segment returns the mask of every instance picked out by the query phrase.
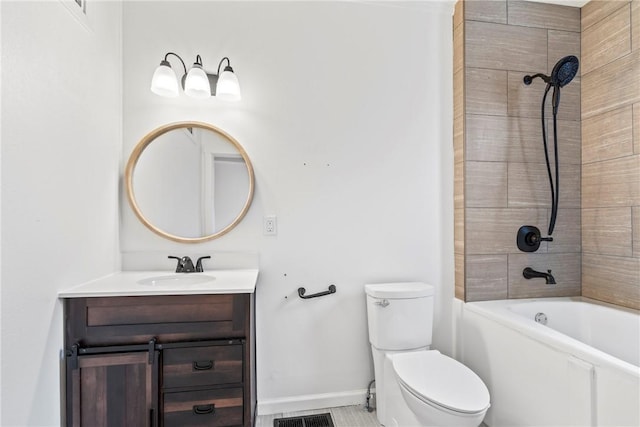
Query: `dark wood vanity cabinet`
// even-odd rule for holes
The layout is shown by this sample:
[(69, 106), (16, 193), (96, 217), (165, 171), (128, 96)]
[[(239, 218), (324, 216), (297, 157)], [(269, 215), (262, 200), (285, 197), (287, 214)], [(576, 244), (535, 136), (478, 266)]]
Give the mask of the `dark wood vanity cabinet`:
[(67, 426), (136, 426), (163, 427), (214, 426), (253, 426), (256, 410), (254, 300), (254, 294), (225, 294), (221, 295), (199, 295), (70, 298), (64, 299), (66, 371), (66, 412)]

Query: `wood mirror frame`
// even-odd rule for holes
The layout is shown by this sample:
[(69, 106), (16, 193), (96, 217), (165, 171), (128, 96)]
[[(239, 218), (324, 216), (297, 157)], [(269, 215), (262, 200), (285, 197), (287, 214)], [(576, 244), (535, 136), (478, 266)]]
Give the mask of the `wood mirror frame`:
[[(176, 242), (185, 243), (200, 243), (221, 237), (233, 229), (245, 216), (251, 204), (253, 198), (255, 181), (253, 168), (247, 153), (237, 140), (221, 129), (209, 124), (201, 122), (175, 122), (155, 129), (142, 138), (134, 148), (127, 163), (124, 176), (126, 192), (129, 203), (137, 218), (149, 229), (157, 235)], [(197, 128), (213, 132), (225, 139), (234, 146), (244, 161), (248, 175), (248, 194), (243, 207), (232, 222), (211, 234), (195, 237), (184, 237), (166, 231), (151, 222), (143, 213), (139, 206), (134, 193), (133, 178), (135, 168), (144, 150), (159, 137), (173, 130)]]

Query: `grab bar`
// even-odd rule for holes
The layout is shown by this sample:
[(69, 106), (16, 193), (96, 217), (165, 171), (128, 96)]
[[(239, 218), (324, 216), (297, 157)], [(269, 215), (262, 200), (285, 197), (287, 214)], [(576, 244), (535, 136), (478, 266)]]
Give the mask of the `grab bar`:
[(298, 288), (298, 293), (299, 297), (303, 299), (307, 299), (314, 298), (331, 294), (336, 293), (336, 286), (332, 284), (332, 285), (329, 286), (327, 291), (325, 291), (310, 295), (305, 295), (306, 289), (303, 287)]

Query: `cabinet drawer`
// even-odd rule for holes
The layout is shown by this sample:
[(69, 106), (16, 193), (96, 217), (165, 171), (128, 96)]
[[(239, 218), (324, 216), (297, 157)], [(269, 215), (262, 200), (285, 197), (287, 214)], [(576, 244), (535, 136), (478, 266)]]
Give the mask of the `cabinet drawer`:
[(243, 344), (222, 344), (197, 347), (176, 348), (164, 349), (163, 354), (163, 388), (187, 387), (239, 383), (243, 382)]
[(249, 294), (222, 294), (217, 295), (146, 296), (124, 297), (102, 297), (65, 299), (65, 316), (71, 320), (66, 326), (67, 346), (81, 341), (85, 346), (118, 345), (124, 342), (134, 344), (145, 343), (154, 337), (161, 343), (213, 339), (241, 338), (246, 336), (247, 316), (249, 308)]
[(202, 426), (220, 427), (227, 426), (243, 426), (243, 388), (229, 388), (222, 389), (193, 391), (172, 393), (165, 392), (163, 396), (163, 415), (164, 427), (179, 427)]

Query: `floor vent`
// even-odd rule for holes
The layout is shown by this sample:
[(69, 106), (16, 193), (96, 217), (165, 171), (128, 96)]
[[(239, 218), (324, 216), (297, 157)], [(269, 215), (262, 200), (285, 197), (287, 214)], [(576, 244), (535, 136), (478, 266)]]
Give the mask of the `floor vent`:
[(330, 413), (321, 414), (313, 415), (292, 417), (284, 418), (280, 418), (274, 419), (274, 427), (334, 427), (334, 425)]

